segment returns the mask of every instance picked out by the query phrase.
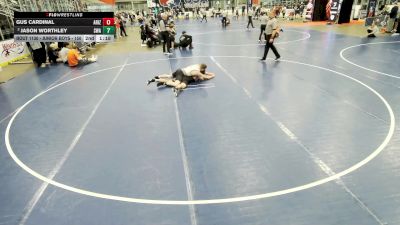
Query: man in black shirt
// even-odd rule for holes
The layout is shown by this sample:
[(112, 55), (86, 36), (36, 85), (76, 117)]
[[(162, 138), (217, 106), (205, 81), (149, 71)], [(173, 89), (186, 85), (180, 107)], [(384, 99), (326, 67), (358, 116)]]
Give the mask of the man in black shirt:
[(187, 34), (186, 35), (186, 31), (183, 31), (181, 37), (179, 39), (179, 45), (177, 46), (184, 48), (188, 47), (189, 45), (189, 49), (193, 49), (192, 42), (192, 36)]
[(393, 7), (392, 8), (389, 14), (389, 20), (387, 26), (387, 32), (392, 32), (394, 30), (396, 19), (398, 12), (398, 7), (397, 5)]

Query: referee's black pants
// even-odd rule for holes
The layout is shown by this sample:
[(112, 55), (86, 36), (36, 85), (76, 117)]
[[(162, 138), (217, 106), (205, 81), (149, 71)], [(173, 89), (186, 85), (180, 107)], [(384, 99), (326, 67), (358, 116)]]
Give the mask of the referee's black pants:
[(250, 23), (251, 25), (254, 29), (253, 21), (252, 20), (252, 16), (248, 16), (248, 21), (247, 28), (249, 28)]
[[(161, 33), (161, 37), (163, 41), (163, 50), (164, 54), (166, 52), (169, 52), (170, 47), (171, 49), (171, 44), (168, 31), (162, 31)], [(166, 51), (165, 47), (167, 44), (167, 51)]]
[(260, 28), (261, 31), (259, 37), (259, 41), (261, 41), (262, 34), (264, 33), (264, 35), (264, 36), (267, 41), (266, 37), (267, 38), (266, 34), (264, 32), (265, 32), (266, 26), (265, 24), (262, 24)]
[(271, 34), (267, 34), (266, 39), (266, 43), (263, 58), (262, 56), (262, 60), (265, 60), (267, 56), (269, 49), (271, 48), (274, 53), (276, 57), (276, 58), (280, 58), (280, 55), (277, 50), (273, 44), (273, 41), (271, 44), (269, 41), (271, 38)]

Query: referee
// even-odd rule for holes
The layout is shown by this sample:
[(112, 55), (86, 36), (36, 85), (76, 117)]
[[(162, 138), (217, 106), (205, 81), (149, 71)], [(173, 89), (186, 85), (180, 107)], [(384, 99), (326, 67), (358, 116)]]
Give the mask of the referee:
[(261, 23), (260, 30), (261, 31), (259, 37), (259, 43), (261, 43), (261, 40), (263, 33), (265, 37), (265, 41), (269, 41), (268, 40), (265, 33), (266, 27), (268, 20), (268, 16), (263, 12), (261, 12), (261, 15), (260, 19)]
[[(164, 12), (163, 14), (161, 14), (162, 19), (159, 22), (159, 29), (161, 37), (161, 38), (163, 41), (163, 53), (166, 55), (170, 55), (173, 53), (170, 53), (171, 44), (169, 36), (169, 32), (168, 32), (166, 27), (168, 22), (167, 23), (168, 17)], [(167, 49), (165, 48), (166, 46), (167, 44)]]
[(276, 57), (275, 60), (277, 61), (281, 57), (277, 50), (273, 44), (274, 40), (277, 36), (279, 33), (278, 23), (276, 18), (275, 17), (275, 12), (273, 11), (272, 10), (269, 14), (269, 18), (267, 23), (265, 32), (266, 34), (266, 42), (264, 54), (261, 60), (265, 60), (267, 56), (270, 47), (274, 53)]
[(249, 29), (249, 28), (250, 23), (253, 29), (254, 27), (252, 18), (254, 13), (252, 8), (250, 7), (248, 7), (248, 20), (247, 29)]

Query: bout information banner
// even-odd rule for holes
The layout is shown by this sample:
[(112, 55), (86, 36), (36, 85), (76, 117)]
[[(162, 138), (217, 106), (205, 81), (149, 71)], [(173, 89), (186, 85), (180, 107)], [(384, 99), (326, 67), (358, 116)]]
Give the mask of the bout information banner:
[(110, 42), (114, 40), (115, 29), (114, 22), (114, 16), (113, 12), (14, 12), (14, 38), (16, 42), (38, 41), (43, 42), (73, 41), (76, 42)]

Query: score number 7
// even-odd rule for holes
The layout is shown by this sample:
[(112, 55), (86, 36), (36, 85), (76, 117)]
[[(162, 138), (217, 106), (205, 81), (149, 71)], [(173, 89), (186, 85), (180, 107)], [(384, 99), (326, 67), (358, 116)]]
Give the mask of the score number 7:
[(115, 27), (113, 26), (103, 26), (103, 30), (102, 34), (107, 34), (107, 35), (111, 34), (115, 34)]

